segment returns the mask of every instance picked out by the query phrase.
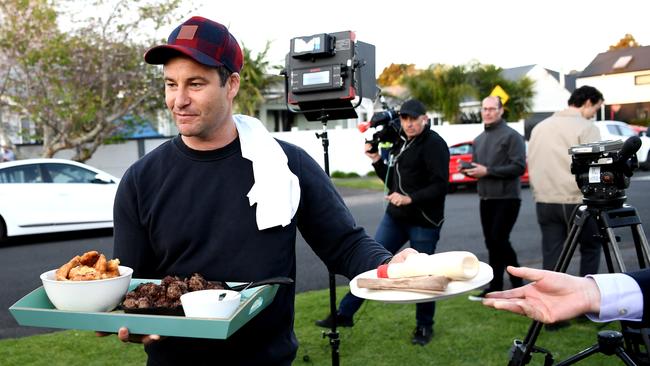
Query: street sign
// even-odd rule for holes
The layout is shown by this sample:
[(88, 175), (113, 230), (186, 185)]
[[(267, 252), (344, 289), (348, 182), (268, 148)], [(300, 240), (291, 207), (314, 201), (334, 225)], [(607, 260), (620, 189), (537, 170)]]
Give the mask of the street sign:
[(490, 94), (490, 96), (498, 96), (501, 100), (501, 101), (504, 106), (509, 99), (509, 96), (503, 88), (498, 85), (497, 84)]

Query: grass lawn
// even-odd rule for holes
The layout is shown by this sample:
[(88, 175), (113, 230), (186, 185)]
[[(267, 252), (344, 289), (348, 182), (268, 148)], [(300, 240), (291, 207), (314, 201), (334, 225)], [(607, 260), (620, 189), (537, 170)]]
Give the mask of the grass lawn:
[(353, 178), (332, 178), (333, 183), (337, 186), (349, 188), (360, 189), (366, 189), (382, 191), (384, 190), (384, 184), (379, 178), (375, 177), (357, 177)]
[[(464, 295), (437, 303), (435, 333), (431, 343), (424, 347), (411, 345), (410, 336), (415, 324), (414, 318), (415, 306), (407, 304), (389, 304), (367, 301), (356, 315), (354, 328), (339, 328), (341, 342), (340, 351), (341, 365), (507, 365), (508, 353), (514, 338), (523, 339), (531, 322), (526, 318), (493, 310), (475, 302), (468, 301)], [(5, 366), (12, 365), (144, 365), (145, 355), (141, 345), (120, 343), (115, 336), (99, 338), (92, 332), (82, 331), (63, 331), (48, 334), (0, 341), (0, 364)], [(324, 317), (329, 309), (327, 289), (299, 294), (296, 298), (296, 314), (295, 331), (301, 344), (294, 365), (331, 365), (331, 349), (327, 339), (322, 338), (323, 329), (313, 325), (313, 321)], [(596, 340), (596, 334), (602, 325), (589, 322), (573, 322), (572, 326), (555, 332), (541, 332), (536, 344), (553, 352), (556, 362), (564, 359), (594, 344)], [(617, 358), (597, 354), (578, 364), (599, 365), (614, 365), (621, 364)], [(530, 365), (543, 365), (543, 356), (534, 356)], [(347, 292), (347, 287), (339, 287), (338, 300)], [(609, 323), (605, 329), (619, 329), (618, 323)]]

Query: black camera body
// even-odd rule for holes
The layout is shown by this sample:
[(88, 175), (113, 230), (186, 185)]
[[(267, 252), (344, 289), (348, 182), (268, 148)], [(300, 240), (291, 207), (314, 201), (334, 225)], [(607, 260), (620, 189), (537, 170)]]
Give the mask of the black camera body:
[(379, 143), (386, 142), (394, 143), (398, 141), (401, 127), (400, 119), (398, 113), (392, 108), (387, 108), (386, 110), (374, 114), (370, 122), (369, 127), (373, 127), (377, 130), (373, 135), (371, 140), (366, 140), (366, 143), (370, 144), (371, 148), (367, 151), (373, 153), (378, 152), (378, 147)]
[(571, 173), (575, 175), (576, 182), (583, 195), (583, 202), (594, 207), (621, 207), (626, 200), (625, 189), (629, 187), (631, 177), (634, 169), (638, 168), (638, 163), (635, 153), (640, 148), (641, 142), (638, 137), (630, 137), (625, 143), (619, 140), (610, 140), (578, 145), (570, 148), (568, 153), (572, 156)]

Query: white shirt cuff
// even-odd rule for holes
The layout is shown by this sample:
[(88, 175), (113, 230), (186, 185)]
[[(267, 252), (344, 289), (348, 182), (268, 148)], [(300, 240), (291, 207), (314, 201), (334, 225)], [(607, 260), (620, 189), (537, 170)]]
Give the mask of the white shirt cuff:
[(600, 314), (585, 314), (589, 319), (596, 322), (607, 322), (617, 320), (641, 321), (643, 314), (643, 295), (637, 282), (631, 277), (622, 273), (612, 273), (608, 274), (599, 274), (587, 276), (595, 281), (600, 291), (601, 297)]

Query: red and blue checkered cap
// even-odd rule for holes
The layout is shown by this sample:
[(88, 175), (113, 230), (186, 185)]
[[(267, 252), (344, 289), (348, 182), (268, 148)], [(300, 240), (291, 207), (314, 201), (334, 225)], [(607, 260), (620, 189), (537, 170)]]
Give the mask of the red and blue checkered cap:
[(231, 72), (240, 72), (243, 65), (243, 54), (237, 41), (224, 25), (202, 17), (194, 16), (180, 25), (170, 34), (167, 44), (156, 46), (148, 50), (143, 57), (148, 64), (164, 64), (172, 57), (181, 53), (204, 65), (213, 67), (224, 66)]

